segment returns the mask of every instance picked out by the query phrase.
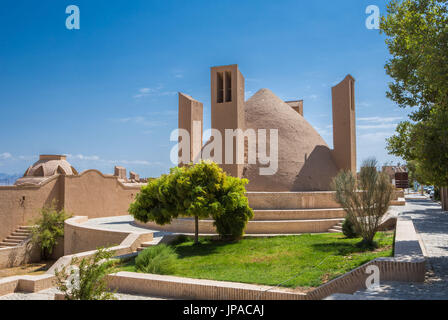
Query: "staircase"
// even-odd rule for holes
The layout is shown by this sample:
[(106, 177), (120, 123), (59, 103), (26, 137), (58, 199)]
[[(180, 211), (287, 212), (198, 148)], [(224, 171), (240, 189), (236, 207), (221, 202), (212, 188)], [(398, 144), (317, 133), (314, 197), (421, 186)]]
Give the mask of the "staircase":
[(162, 239), (164, 237), (157, 237), (152, 240), (153, 241), (144, 242), (139, 245), (141, 246), (137, 248), (137, 252), (140, 252), (149, 247), (157, 245)]
[(31, 234), (32, 226), (19, 226), (14, 232), (1, 242), (0, 243), (0, 248), (14, 247), (19, 245), (31, 237)]
[(329, 233), (342, 233), (342, 226), (343, 222), (344, 221), (340, 222), (328, 230)]
[(249, 203), (254, 211), (254, 218), (248, 222), (246, 234), (289, 234), (312, 233), (322, 233), (331, 232), (334, 228), (340, 230), (335, 232), (342, 232), (341, 224), (344, 220), (346, 213), (333, 199), (333, 194), (330, 192), (247, 192)]

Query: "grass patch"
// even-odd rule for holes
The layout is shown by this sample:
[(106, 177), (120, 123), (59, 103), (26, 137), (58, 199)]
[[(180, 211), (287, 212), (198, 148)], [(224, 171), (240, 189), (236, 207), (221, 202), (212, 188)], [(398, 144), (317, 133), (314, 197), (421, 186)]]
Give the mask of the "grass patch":
[[(378, 257), (387, 257), (392, 255), (393, 232), (378, 232), (375, 239), (378, 245), (376, 249), (371, 251), (358, 245), (360, 238), (348, 239), (341, 234), (307, 234), (296, 236), (283, 236), (267, 238), (245, 238), (237, 242), (224, 242), (201, 238), (200, 245), (193, 245), (192, 238), (187, 238), (184, 242), (171, 245), (177, 254), (176, 267), (172, 275), (184, 277), (258, 284), (275, 286), (281, 283), (281, 286), (291, 288), (316, 287), (365, 263)], [(136, 272), (135, 261), (131, 260), (119, 266), (117, 271), (127, 271)]]

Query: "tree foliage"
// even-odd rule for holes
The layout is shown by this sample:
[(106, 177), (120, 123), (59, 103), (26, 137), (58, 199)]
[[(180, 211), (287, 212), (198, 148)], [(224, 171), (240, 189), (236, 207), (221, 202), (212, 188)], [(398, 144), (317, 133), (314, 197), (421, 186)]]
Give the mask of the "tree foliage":
[(379, 226), (382, 218), (388, 210), (393, 194), (393, 187), (386, 173), (380, 172), (377, 168), (377, 161), (374, 159), (368, 159), (363, 162), (358, 179), (351, 171), (342, 171), (333, 179), (333, 187), (336, 191), (335, 196), (336, 201), (342, 206), (347, 213), (347, 218), (353, 224), (355, 233), (362, 237), (364, 243), (370, 246), (374, 244), (373, 240)]
[(52, 253), (54, 248), (57, 244), (59, 239), (64, 235), (64, 221), (70, 217), (64, 210), (57, 211), (55, 202), (51, 206), (45, 207), (40, 210), (41, 217), (36, 221), (35, 225), (32, 229), (32, 240), (33, 244), (37, 245), (41, 248), (42, 258), (47, 259)]
[(386, 43), (392, 56), (385, 66), (387, 74), (393, 78), (394, 82), (389, 84), (389, 90), (386, 95), (401, 107), (410, 107), (417, 108), (410, 114), (410, 121), (402, 122), (397, 128), (397, 133), (388, 140), (388, 151), (392, 154), (402, 157), (407, 161), (415, 161), (428, 183), (439, 185), (448, 185), (448, 11), (448, 0), (393, 0), (388, 4), (387, 15), (381, 20), (381, 30), (386, 36)]
[(56, 280), (58, 289), (63, 292), (66, 300), (115, 300), (114, 292), (109, 291), (105, 277), (112, 271), (114, 262), (109, 260), (113, 257), (114, 252), (100, 247), (92, 257), (82, 259), (80, 262), (78, 258), (73, 258), (69, 266), (65, 266), (60, 270), (55, 271)]
[[(144, 222), (153, 221), (161, 225), (171, 223), (172, 220), (181, 216), (194, 217), (196, 221), (200, 218), (213, 218), (218, 232), (221, 236), (236, 238), (243, 235), (247, 221), (253, 217), (253, 212), (250, 208), (245, 193), (245, 186), (248, 182), (247, 179), (241, 179), (227, 176), (217, 164), (209, 161), (201, 161), (200, 163), (179, 167), (171, 168), (170, 173), (150, 182), (143, 188), (129, 208), (129, 213), (139, 220)], [(195, 227), (195, 242), (198, 243), (198, 228)]]

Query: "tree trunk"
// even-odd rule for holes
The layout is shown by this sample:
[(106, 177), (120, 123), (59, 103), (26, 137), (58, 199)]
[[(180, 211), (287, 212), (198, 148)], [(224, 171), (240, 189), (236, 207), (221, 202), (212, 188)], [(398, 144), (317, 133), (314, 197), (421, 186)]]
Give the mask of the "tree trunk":
[(446, 187), (441, 187), (440, 190), (440, 198), (442, 206), (442, 210), (444, 211), (448, 211), (448, 188)]
[(199, 243), (198, 236), (199, 220), (198, 216), (195, 216), (195, 236), (194, 243), (197, 244)]

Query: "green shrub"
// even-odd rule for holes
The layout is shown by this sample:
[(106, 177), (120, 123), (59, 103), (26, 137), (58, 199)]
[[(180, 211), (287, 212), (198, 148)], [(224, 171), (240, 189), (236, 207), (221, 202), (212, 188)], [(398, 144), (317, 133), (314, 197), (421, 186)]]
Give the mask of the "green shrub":
[(224, 207), (224, 211), (220, 214), (216, 215), (214, 225), (218, 233), (225, 238), (235, 239), (239, 238), (243, 235), (248, 221), (254, 217), (253, 212), (249, 205), (246, 195), (245, 184), (249, 183), (247, 179), (239, 179), (231, 176), (227, 176), (223, 188), (223, 195), (220, 197), (222, 206)]
[(377, 162), (373, 157), (363, 161), (358, 177), (350, 171), (341, 171), (333, 180), (333, 187), (335, 191), (335, 199), (347, 213), (347, 218), (351, 220), (356, 231), (363, 240), (362, 241), (366, 246), (375, 247), (374, 238), (382, 218), (386, 213), (389, 207), (393, 194), (393, 187), (386, 173), (378, 171)]
[[(66, 300), (115, 300), (114, 293), (109, 291), (105, 277), (107, 275), (113, 270), (114, 261), (109, 260), (113, 257), (114, 253), (103, 248), (99, 248), (93, 257), (85, 258), (80, 261), (76, 258), (73, 258), (69, 266), (65, 266), (60, 270), (56, 270), (55, 273), (58, 289), (63, 292)], [(76, 266), (78, 266), (78, 274), (76, 271)]]
[(175, 264), (176, 264), (177, 256), (173, 248), (164, 244), (160, 244), (160, 245), (149, 247), (144, 250), (137, 256), (135, 260), (136, 270), (143, 273), (162, 274), (162, 275), (174, 273), (176, 269)]
[(195, 217), (195, 243), (198, 243), (198, 219), (203, 218), (213, 218), (219, 234), (223, 237), (237, 238), (243, 235), (247, 221), (254, 216), (248, 204), (245, 187), (249, 180), (227, 176), (223, 170), (217, 164), (210, 161), (202, 161), (196, 164), (172, 168), (169, 175), (163, 175), (159, 178), (150, 182), (141, 189), (134, 202), (130, 205), (129, 212), (136, 219), (144, 222), (153, 221), (158, 224), (162, 225), (170, 223), (174, 219), (180, 216)]
[(357, 233), (356, 233), (354, 225), (350, 220), (351, 219), (346, 218), (343, 223), (342, 228), (343, 234), (348, 238), (354, 238), (358, 237)]
[(32, 243), (39, 246), (41, 248), (42, 258), (47, 260), (52, 253), (54, 248), (57, 244), (58, 239), (64, 235), (64, 221), (70, 217), (64, 210), (57, 211), (56, 206), (54, 202), (51, 206), (45, 207), (40, 210), (41, 216), (36, 222), (34, 227), (32, 229)]

